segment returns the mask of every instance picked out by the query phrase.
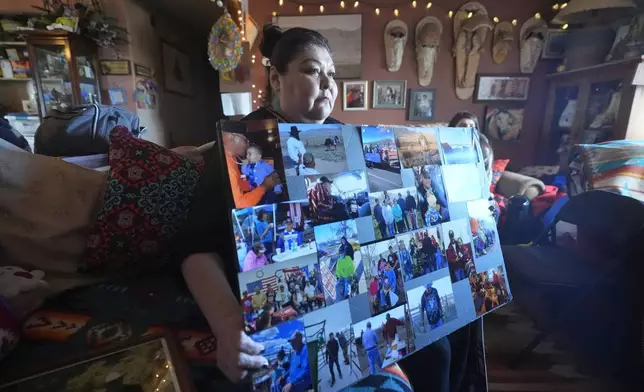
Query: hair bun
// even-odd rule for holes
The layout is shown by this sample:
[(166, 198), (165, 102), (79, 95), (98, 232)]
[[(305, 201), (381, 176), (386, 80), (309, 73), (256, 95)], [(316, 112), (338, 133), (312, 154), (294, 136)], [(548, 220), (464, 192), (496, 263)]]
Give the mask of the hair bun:
[(270, 59), (273, 53), (275, 46), (282, 36), (283, 32), (280, 27), (271, 23), (269, 23), (264, 25), (262, 33), (262, 39), (259, 46), (260, 51), (263, 56)]

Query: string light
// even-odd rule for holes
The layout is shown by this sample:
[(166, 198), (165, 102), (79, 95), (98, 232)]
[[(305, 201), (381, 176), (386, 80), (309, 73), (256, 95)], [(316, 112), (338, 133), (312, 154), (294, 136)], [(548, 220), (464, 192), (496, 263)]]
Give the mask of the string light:
[(376, 15), (379, 15), (380, 13), (380, 12), (379, 8), (376, 8), (375, 11)]
[(346, 2), (342, 1), (340, 3), (341, 8), (345, 8), (345, 3)]
[(262, 94), (262, 90), (258, 90), (258, 93), (261, 94)]
[(284, 2), (283, 0), (279, 0), (279, 4), (278, 2), (279, 6), (283, 6)]
[(557, 10), (561, 7), (560, 6), (557, 2), (557, 4), (554, 4), (552, 7), (553, 10)]
[(243, 12), (240, 10), (238, 10), (237, 13), (240, 14)]
[(258, 102), (255, 100), (253, 100), (253, 103), (256, 104)]
[(473, 12), (469, 12), (467, 16), (468, 20), (469, 19), (473, 16)]
[(562, 10), (567, 7), (567, 3), (563, 3), (562, 5), (561, 3), (560, 9), (562, 9)]
[(512, 23), (513, 26), (516, 26), (517, 24), (517, 19), (513, 19), (511, 23)]
[(540, 13), (537, 12), (534, 17), (537, 19), (541, 19), (541, 17)]
[(304, 8), (301, 4), (298, 8), (300, 14), (301, 13), (302, 13)]
[(276, 17), (277, 16), (277, 12), (275, 11), (273, 11), (272, 14), (273, 17)]
[(416, 1), (412, 1), (412, 7), (415, 8), (416, 8), (417, 4), (417, 2)]
[(453, 11), (449, 11), (448, 13), (448, 17), (451, 18), (452, 18), (453, 14)]
[(320, 5), (319, 9), (321, 14), (322, 13), (324, 12), (324, 6), (322, 5)]
[(357, 8), (359, 5), (359, 1), (355, 1), (354, 6), (354, 8)]
[(568, 24), (564, 24), (562, 27), (563, 30), (566, 30), (568, 28)]
[(254, 84), (253, 83), (252, 88), (256, 88), (256, 85)]
[(493, 19), (494, 23), (499, 23), (499, 21), (500, 21), (498, 17), (494, 17)]
[(252, 59), (255, 59), (256, 57), (256, 56), (254, 53), (252, 56)]
[(399, 12), (398, 9), (394, 9), (394, 13), (395, 17), (398, 17), (399, 16)]
[(431, 8), (433, 4), (431, 3), (433, 2), (428, 2), (426, 8), (429, 9)]

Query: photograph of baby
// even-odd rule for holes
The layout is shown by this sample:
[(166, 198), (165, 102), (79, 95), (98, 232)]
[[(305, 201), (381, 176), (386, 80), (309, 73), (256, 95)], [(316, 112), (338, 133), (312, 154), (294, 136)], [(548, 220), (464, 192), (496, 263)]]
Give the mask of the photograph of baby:
[(251, 339), (264, 345), (265, 349), (262, 354), (268, 361), (268, 367), (252, 374), (253, 392), (297, 392), (313, 391), (312, 372), (309, 364), (308, 343), (305, 333), (303, 320), (293, 320), (254, 334)]
[(236, 244), (239, 267), (240, 272), (250, 271), (254, 269), (260, 268), (273, 262), (272, 257), (275, 251), (276, 231), (275, 218), (275, 204), (232, 210), (232, 216), (233, 228)]
[(349, 171), (347, 172), (326, 175), (306, 176), (307, 197), (309, 201), (309, 209), (312, 222), (316, 225), (372, 215), (369, 204), (367, 180), (365, 171)]
[(278, 263), (310, 255), (315, 255), (317, 251), (314, 233), (309, 214), (308, 202), (304, 201), (297, 202), (281, 203), (277, 205), (276, 218), (276, 239), (275, 250), (272, 257), (273, 263)]
[(406, 301), (401, 270), (401, 262), (398, 253), (398, 247), (395, 239), (390, 239), (367, 245), (361, 246), (361, 252), (365, 268), (365, 280), (368, 286), (369, 300), (371, 315), (376, 315), (403, 303)]
[(428, 165), (414, 168), (414, 173), (418, 197), (418, 208), (422, 218), (423, 226), (432, 226), (449, 221), (450, 215), (443, 177), (441, 170), (441, 166), (435, 165)]
[[(409, 233), (397, 236), (396, 239), (398, 241), (399, 255), (405, 281), (411, 280), (430, 273), (447, 267), (447, 263), (439, 235), (438, 226), (419, 230)], [(407, 264), (407, 254), (409, 260)]]
[(450, 164), (473, 163), (478, 161), (478, 154), (473, 140), (474, 132), (472, 128), (450, 128), (444, 127), (439, 129), (439, 137), (445, 160), (445, 164)]
[(247, 128), (256, 123), (225, 122), (220, 125), (222, 129), (222, 141), (226, 159), (227, 170), (234, 202), (236, 208), (245, 208), (258, 205), (269, 204), (289, 200), (285, 187), (281, 185), (285, 180), (282, 176), (284, 167), (279, 140), (273, 136), (275, 129), (268, 129), (264, 126), (259, 129), (251, 131)]
[[(443, 175), (446, 192), (450, 202), (460, 202), (480, 199), (483, 198), (483, 172), (482, 165), (473, 163), (467, 163), (469, 164), (448, 165), (443, 166)], [(489, 183), (485, 186), (489, 187)]]
[(327, 305), (339, 302), (362, 293), (366, 292), (366, 287), (358, 237), (358, 231), (354, 220), (348, 220), (314, 227), (318, 251), (317, 252)]
[(401, 359), (416, 350), (413, 328), (407, 328), (411, 322), (411, 318), (405, 306), (400, 306), (384, 313), (352, 325), (353, 332), (355, 337), (355, 350), (357, 354), (359, 364), (363, 377), (369, 376)]
[(394, 189), (387, 191), (375, 192), (369, 193), (369, 202), (372, 209), (372, 217), (373, 225), (377, 240), (390, 238), (396, 235), (408, 232), (419, 227), (423, 227), (423, 222), (419, 213), (417, 192), (415, 188), (411, 187), (410, 188)]
[(362, 142), (364, 158), (367, 166), (368, 181), (370, 190), (375, 192), (398, 188), (402, 188), (401, 168), (394, 136), (394, 130), (390, 127), (363, 126), (362, 128)]
[(473, 245), (476, 257), (484, 256), (494, 250), (497, 245), (496, 223), (492, 211), (489, 210), (490, 204), (487, 200), (472, 201), (467, 203), (471, 233), (472, 233)]
[(297, 176), (323, 174), (342, 172), (348, 170), (347, 161), (341, 125), (311, 124), (291, 124), (281, 123), (279, 127), (279, 133), (284, 161), (286, 176)]
[(259, 270), (240, 273), (238, 279), (246, 333), (252, 333), (263, 330), (321, 308), (325, 306), (322, 281), (318, 261), (315, 253), (284, 262), (270, 264)]
[(395, 137), (397, 143), (399, 156), (402, 163), (402, 167), (407, 168), (419, 166), (436, 164), (437, 165), (441, 164), (436, 128), (419, 128), (410, 127), (408, 128), (398, 127), (394, 129)]
[(506, 277), (504, 271), (503, 266), (499, 266), (477, 274), (471, 275), (469, 279), (475, 310), (478, 317), (502, 305), (507, 303), (511, 300), (511, 296), (508, 291)]
[(339, 391), (362, 378), (360, 369), (357, 362), (357, 355), (352, 348), (354, 344), (353, 337), (351, 333), (351, 316), (348, 300), (329, 306), (316, 312), (305, 315), (302, 319), (305, 325), (307, 344), (309, 352), (317, 354), (310, 357), (310, 367), (318, 370), (312, 376), (317, 376), (317, 380), (313, 380), (318, 392), (332, 392)]
[(434, 281), (430, 281), (414, 289), (407, 291), (409, 306), (416, 338), (415, 341), (417, 348), (422, 348), (432, 343), (432, 338), (430, 332), (449, 322), (454, 320), (458, 317), (455, 297), (453, 292), (452, 283), (449, 276)]
[(472, 247), (470, 238), (469, 221), (464, 219), (454, 221), (445, 223), (441, 225), (441, 237), (444, 247), (451, 278), (453, 283), (460, 281), (475, 273), (476, 271), (473, 259)]

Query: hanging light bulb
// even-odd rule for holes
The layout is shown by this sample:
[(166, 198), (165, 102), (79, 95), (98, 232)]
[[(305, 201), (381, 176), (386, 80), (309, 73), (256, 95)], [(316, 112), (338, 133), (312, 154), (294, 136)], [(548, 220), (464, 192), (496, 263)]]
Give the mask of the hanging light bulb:
[(255, 100), (253, 100), (253, 103), (256, 104), (258, 102)]
[(255, 63), (255, 59), (252, 59), (251, 62), (254, 63)]
[(357, 8), (359, 5), (359, 1), (355, 1), (354, 6), (354, 8)]
[(343, 1), (340, 2), (340, 7), (343, 8), (345, 8), (345, 2)]
[(412, 1), (412, 7), (415, 8), (416, 8), (417, 4), (417, 1)]
[(256, 57), (256, 56), (254, 53), (252, 56), (252, 59), (255, 59)]
[(253, 83), (252, 88), (255, 88), (257, 86), (254, 84)]
[(568, 28), (568, 24), (564, 24), (562, 27), (563, 30), (566, 30)]
[(238, 10), (237, 13), (240, 14), (243, 12), (240, 10)]
[(515, 26), (517, 25), (517, 19), (513, 19), (512, 21), (512, 25)]
[(535, 16), (536, 19), (541, 19), (541, 17), (540, 13), (536, 13)]
[(472, 17), (473, 16), (473, 12), (469, 12), (467, 16), (468, 19)]
[(302, 13), (304, 8), (303, 7), (301, 4), (298, 8), (300, 14), (301, 13)]
[(379, 15), (380, 13), (380, 12), (379, 8), (376, 8), (375, 11), (376, 15)]
[(272, 14), (273, 17), (276, 17), (277, 16), (277, 12), (275, 11), (273, 11)]
[(262, 90), (258, 90), (258, 93), (261, 94), (262, 94)]
[(494, 17), (493, 19), (494, 23), (499, 23), (499, 18), (498, 17)]
[(426, 6), (427, 9), (430, 9), (432, 6), (433, 5), (432, 2), (428, 2)]
[(278, 6), (283, 6), (284, 2), (283, 0), (279, 0), (278, 4), (280, 5)]
[(321, 14), (322, 13), (324, 12), (324, 6), (322, 5), (320, 5), (319, 9)]
[(449, 11), (448, 13), (448, 17), (451, 18), (452, 18), (453, 14), (453, 11)]
[(560, 6), (557, 2), (557, 4), (554, 4), (552, 7), (553, 10), (557, 10), (561, 7)]
[(398, 17), (399, 16), (399, 12), (398, 9), (394, 9), (394, 13), (395, 17)]
[(563, 3), (562, 5), (561, 3), (560, 9), (562, 9), (562, 10), (567, 7), (567, 3)]

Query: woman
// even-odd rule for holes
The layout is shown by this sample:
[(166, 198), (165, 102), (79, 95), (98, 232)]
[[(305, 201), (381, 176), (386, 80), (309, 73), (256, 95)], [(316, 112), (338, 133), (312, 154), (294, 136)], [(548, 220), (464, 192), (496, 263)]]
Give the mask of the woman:
[(255, 234), (257, 239), (261, 242), (265, 249), (266, 254), (269, 258), (273, 250), (273, 223), (269, 221), (270, 217), (267, 211), (263, 210), (259, 213), (258, 219), (255, 224)]
[(340, 252), (342, 252), (353, 260), (354, 258), (354, 250), (352, 245), (350, 244), (345, 236), (344, 235), (341, 239), (341, 247)]
[(265, 250), (263, 246), (260, 242), (256, 242), (251, 250), (247, 254), (244, 260), (243, 272), (250, 271), (264, 266), (268, 263), (265, 254)]

